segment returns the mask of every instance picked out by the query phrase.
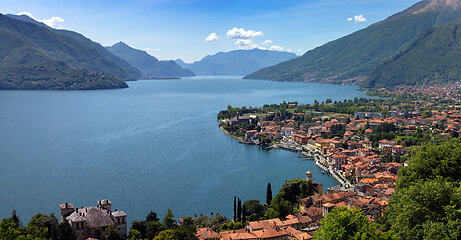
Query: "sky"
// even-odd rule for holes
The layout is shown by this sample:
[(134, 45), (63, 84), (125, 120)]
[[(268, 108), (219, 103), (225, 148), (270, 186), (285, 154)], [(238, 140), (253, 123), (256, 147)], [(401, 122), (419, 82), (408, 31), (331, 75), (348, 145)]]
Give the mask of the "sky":
[(144, 50), (162, 60), (173, 60), (180, 58), (186, 62), (198, 61), (207, 55), (239, 49), (257, 48), (291, 52), (301, 55), (307, 51), (331, 41), (354, 32), (386, 18), (415, 4), (418, 0), (110, 0), (0, 0), (0, 14), (26, 14), (50, 26), (78, 32), (106, 47), (122, 41), (135, 48)]

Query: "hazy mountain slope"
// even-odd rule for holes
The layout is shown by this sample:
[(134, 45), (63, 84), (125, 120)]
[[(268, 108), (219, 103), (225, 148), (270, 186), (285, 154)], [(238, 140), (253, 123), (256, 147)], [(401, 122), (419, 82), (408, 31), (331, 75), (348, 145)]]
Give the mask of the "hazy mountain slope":
[(461, 15), (460, 0), (426, 0), (416, 4), (403, 12), (396, 14), (381, 22), (372, 25), (366, 28), (307, 52), (301, 57), (260, 70), (247, 76), (246, 78), (275, 80), (280, 81), (293, 81), (326, 82), (331, 83), (352, 82), (366, 78), (374, 67), (381, 63), (383, 59), (393, 56), (397, 51), (428, 29), (450, 23), (456, 23), (461, 22)]
[(193, 72), (188, 69), (185, 69), (178, 65), (173, 61), (160, 61), (156, 58), (141, 50), (135, 49), (129, 46), (122, 42), (119, 42), (110, 47), (107, 47), (108, 50), (119, 57), (125, 60), (133, 66), (140, 70), (144, 77), (185, 77), (196, 76)]
[[(35, 47), (41, 50), (47, 55), (53, 58), (64, 62), (70, 66), (79, 69), (88, 69), (92, 71), (101, 72), (113, 75), (125, 80), (136, 80), (142, 75), (137, 69), (129, 65), (127, 62), (112, 54), (99, 44), (94, 42), (80, 34), (70, 31), (53, 29), (26, 16), (9, 15), (6, 17), (2, 15), (0, 19), (0, 25), (10, 29), (14, 29), (30, 39)], [(19, 22), (11, 20), (20, 20)], [(22, 22), (27, 24), (18, 24)]]
[(45, 41), (51, 44), (54, 40), (63, 42), (57, 45), (64, 44), (64, 39), (57, 39), (52, 37), (54, 33), (43, 27), (17, 20), (12, 19), (0, 14), (0, 89), (98, 89), (127, 87), (126, 83), (116, 77), (105, 74), (91, 72), (87, 70), (80, 70), (71, 68), (65, 63), (48, 55), (52, 48), (51, 46), (45, 49), (36, 47), (43, 45)]
[(383, 87), (399, 85), (403, 84), (408, 85), (417, 85), (439, 83), (447, 83), (461, 80), (461, 25), (450, 24), (442, 27), (428, 30), (411, 43), (408, 47), (391, 58), (385, 61), (376, 68), (363, 85), (367, 87)]
[(191, 64), (185, 64), (181, 59), (176, 60), (176, 63), (193, 71), (198, 75), (245, 75), (262, 68), (276, 64), (297, 57), (294, 53), (254, 49), (252, 50), (238, 50), (227, 52), (222, 52), (212, 55), (207, 56), (202, 59)]

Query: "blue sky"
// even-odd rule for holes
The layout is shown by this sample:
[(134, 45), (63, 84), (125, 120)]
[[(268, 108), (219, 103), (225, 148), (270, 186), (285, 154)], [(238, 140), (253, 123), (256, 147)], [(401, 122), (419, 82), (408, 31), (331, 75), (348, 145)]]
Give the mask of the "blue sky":
[[(76, 31), (105, 46), (121, 41), (137, 48), (142, 49), (162, 60), (180, 58), (188, 62), (199, 60), (207, 55), (238, 49), (257, 47), (265, 49), (288, 50), (300, 55), (309, 50), (368, 26), (389, 16), (405, 9), (419, 1), (416, 0), (125, 0), (13, 0), (0, 0), (0, 12), (4, 14), (26, 12), (32, 14), (35, 18), (65, 29)], [(207, 39), (214, 41), (204, 41), (211, 33), (216, 33)]]

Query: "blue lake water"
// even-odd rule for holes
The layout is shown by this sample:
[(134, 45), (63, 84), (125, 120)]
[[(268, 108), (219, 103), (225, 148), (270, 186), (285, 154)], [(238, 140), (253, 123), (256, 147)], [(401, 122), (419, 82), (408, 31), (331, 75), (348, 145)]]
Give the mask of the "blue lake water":
[(25, 223), (37, 212), (48, 214), (54, 212), (59, 216), (59, 203), (72, 202), (76, 207), (96, 205), (97, 200), (110, 199), (115, 207), (128, 213), (128, 221), (141, 220), (151, 209), (163, 217), (167, 209), (171, 207), (176, 218), (202, 213), (209, 215), (211, 211), (232, 217), (234, 194), (244, 200), (257, 199), (264, 203), (267, 183), (271, 182), (274, 196), (286, 180), (303, 177), (308, 169), (314, 173), (313, 180), (324, 184), (324, 189), (338, 183), (330, 176), (322, 174), (312, 161), (301, 161), (295, 153), (281, 150), (264, 150), (256, 146), (242, 145), (219, 130), (216, 114), (229, 106), (261, 106), (267, 103), (279, 103), (284, 100), (311, 103), (328, 99), (339, 100), (365, 97), (365, 93), (357, 91), (355, 87), (349, 86), (246, 80), (235, 77), (196, 77), (179, 80), (150, 80), (129, 82), (129, 89), (86, 91), (0, 91), (0, 218), (8, 217), (14, 208)]

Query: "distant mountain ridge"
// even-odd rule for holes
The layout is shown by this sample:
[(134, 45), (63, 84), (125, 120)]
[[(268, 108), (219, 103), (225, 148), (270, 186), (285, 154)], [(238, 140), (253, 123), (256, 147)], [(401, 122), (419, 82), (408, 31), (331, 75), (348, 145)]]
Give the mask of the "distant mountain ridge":
[(98, 53), (95, 49), (53, 31), (48, 28), (35, 24), (11, 18), (0, 14), (0, 89), (99, 89), (128, 87), (126, 83), (116, 76), (123, 77), (130, 77), (119, 66)]
[(122, 42), (120, 42), (105, 48), (117, 56), (123, 59), (133, 66), (140, 70), (144, 77), (190, 77), (195, 75), (190, 69), (186, 69), (175, 63), (175, 61), (160, 61), (146, 52), (138, 49), (133, 48)]
[(191, 64), (184, 63), (181, 59), (177, 59), (176, 63), (182, 67), (190, 69), (198, 75), (246, 75), (259, 69), (298, 57), (294, 53), (254, 49), (252, 50), (236, 50), (228, 52), (220, 52), (216, 54), (207, 56), (202, 59)]
[(407, 9), (373, 25), (331, 42), (307, 52), (301, 57), (259, 70), (245, 77), (252, 79), (263, 79), (279, 81), (293, 81), (316, 82), (339, 84), (359, 84), (366, 79), (372, 73), (373, 69), (382, 63), (382, 61), (393, 56), (404, 49), (415, 39), (429, 29), (442, 26), (448, 24), (461, 22), (461, 0), (426, 0), (417, 3)]

